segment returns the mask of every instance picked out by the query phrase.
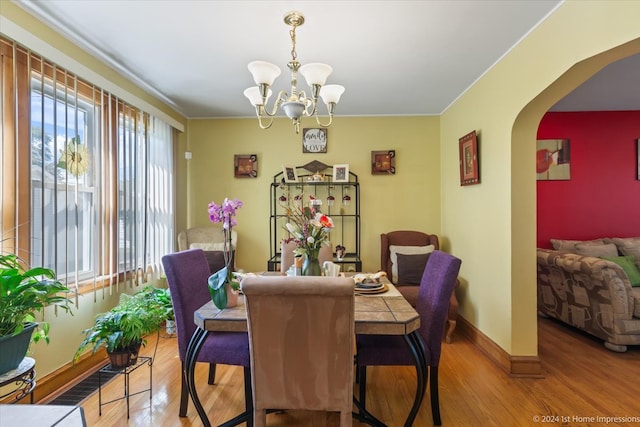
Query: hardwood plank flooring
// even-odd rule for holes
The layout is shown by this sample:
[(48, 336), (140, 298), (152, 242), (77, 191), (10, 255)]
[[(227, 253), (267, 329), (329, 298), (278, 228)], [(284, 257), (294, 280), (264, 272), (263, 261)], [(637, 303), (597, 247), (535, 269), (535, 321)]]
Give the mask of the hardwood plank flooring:
[[(545, 375), (543, 379), (512, 378), (492, 362), (469, 341), (459, 334), (455, 334), (452, 344), (444, 344), (440, 367), (440, 398), (443, 426), (532, 426), (545, 424), (559, 426), (604, 426), (605, 422), (591, 422), (585, 417), (640, 417), (640, 346), (630, 346), (626, 353), (614, 353), (604, 348), (601, 341), (549, 319), (539, 319), (539, 353)], [(148, 392), (130, 398), (130, 420), (126, 419), (126, 405), (124, 400), (103, 407), (102, 416), (98, 416), (98, 397), (96, 392), (82, 403), (89, 427), (123, 426), (201, 426), (200, 421), (191, 402), (186, 419), (178, 417), (180, 386), (180, 363), (175, 339), (161, 338), (153, 371), (153, 395), (150, 402)], [(414, 370), (407, 367), (373, 367), (368, 372), (368, 409), (391, 427), (402, 426), (411, 404), (415, 389)], [(196, 369), (200, 397), (213, 425), (217, 425), (241, 412), (244, 405), (242, 369), (237, 367), (219, 366), (215, 385), (206, 385), (207, 366), (200, 364)], [(290, 411), (267, 416), (269, 426), (323, 427), (340, 425), (338, 414), (304, 411)], [(116, 378), (103, 387), (103, 401), (121, 396), (123, 392), (123, 378)], [(415, 426), (433, 426), (428, 394), (416, 419)], [(144, 368), (131, 375), (132, 391), (146, 387), (149, 372)], [(612, 422), (606, 425), (632, 426), (640, 423)], [(151, 339), (146, 349), (152, 349), (154, 343)], [(354, 426), (363, 425), (355, 420)]]

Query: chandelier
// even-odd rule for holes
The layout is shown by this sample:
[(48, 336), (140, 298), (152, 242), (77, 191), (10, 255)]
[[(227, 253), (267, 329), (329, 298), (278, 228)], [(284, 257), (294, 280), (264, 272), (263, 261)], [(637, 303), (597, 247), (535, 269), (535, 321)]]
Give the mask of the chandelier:
[[(339, 85), (324, 85), (332, 70), (331, 66), (321, 63), (310, 63), (302, 65), (297, 61), (296, 42), (296, 28), (304, 23), (305, 17), (300, 13), (292, 10), (284, 18), (284, 22), (291, 27), (290, 34), (292, 44), (291, 59), (287, 64), (291, 74), (291, 85), (290, 94), (284, 91), (280, 91), (277, 100), (270, 111), (266, 106), (268, 100), (272, 93), (270, 87), (281, 72), (279, 66), (263, 61), (254, 61), (248, 64), (248, 68), (252, 75), (257, 86), (251, 87), (245, 90), (244, 94), (255, 108), (260, 128), (267, 129), (272, 125), (273, 119), (279, 107), (283, 110), (286, 116), (292, 119), (296, 133), (299, 133), (301, 117), (310, 117), (315, 116), (317, 122), (320, 126), (327, 127), (331, 125), (335, 108), (345, 88)], [(321, 122), (318, 116), (318, 97), (321, 97), (326, 105), (330, 120), (325, 124)], [(298, 71), (304, 77), (311, 90), (309, 97), (304, 91), (297, 92)]]

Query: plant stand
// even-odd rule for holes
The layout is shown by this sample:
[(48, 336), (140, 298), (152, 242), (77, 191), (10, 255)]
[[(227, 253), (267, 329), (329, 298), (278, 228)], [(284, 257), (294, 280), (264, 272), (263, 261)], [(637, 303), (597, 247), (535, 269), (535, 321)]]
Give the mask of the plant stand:
[[(149, 392), (149, 396), (150, 402), (152, 397), (152, 370), (153, 358), (151, 357), (139, 356), (137, 362), (133, 365), (120, 369), (116, 369), (112, 368), (111, 364), (107, 364), (98, 371), (99, 395), (99, 414), (101, 417), (101, 412), (102, 406), (124, 399), (126, 400), (127, 412), (127, 418), (129, 418), (129, 397), (135, 395), (146, 392)], [(124, 376), (124, 396), (102, 403), (101, 388), (102, 383), (101, 376), (102, 373), (118, 373)], [(149, 384), (148, 388), (132, 393), (130, 389), (130, 374), (135, 371), (143, 365), (147, 365), (149, 368)]]
[(22, 399), (28, 394), (30, 395), (30, 403), (33, 404), (33, 391), (36, 385), (35, 376), (35, 359), (28, 357), (24, 357), (24, 358), (17, 368), (0, 375), (0, 390), (6, 385), (14, 383), (16, 387), (12, 390), (4, 394), (0, 395), (0, 399), (13, 395), (11, 403), (15, 403)]

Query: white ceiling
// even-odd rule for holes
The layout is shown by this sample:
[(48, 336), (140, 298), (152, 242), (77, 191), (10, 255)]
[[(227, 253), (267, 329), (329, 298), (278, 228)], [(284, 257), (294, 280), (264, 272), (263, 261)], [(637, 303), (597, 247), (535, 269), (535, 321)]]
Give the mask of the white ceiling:
[[(254, 84), (247, 67), (248, 62), (259, 59), (277, 64), (283, 72), (274, 85), (274, 92), (289, 88), (288, 63), (291, 49), (288, 26), (282, 21), (289, 10), (299, 10), (307, 20), (297, 31), (297, 52), (300, 63), (324, 62), (335, 69), (327, 82), (345, 85), (346, 91), (336, 111), (337, 115), (439, 115), (533, 28), (560, 4), (560, 0), (357, 1), (326, 1), (100, 0), (13, 0), (19, 5), (189, 117), (251, 117), (255, 111), (243, 94), (244, 89)], [(609, 66), (602, 72), (615, 77), (596, 76), (556, 106), (553, 110), (611, 110), (640, 109), (640, 55)], [(302, 78), (299, 86), (308, 92)]]

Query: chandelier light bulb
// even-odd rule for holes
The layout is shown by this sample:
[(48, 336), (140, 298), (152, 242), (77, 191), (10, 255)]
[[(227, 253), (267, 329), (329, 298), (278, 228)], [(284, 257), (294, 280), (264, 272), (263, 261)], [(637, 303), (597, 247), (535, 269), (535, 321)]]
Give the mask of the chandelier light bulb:
[(329, 75), (332, 73), (333, 69), (329, 65), (321, 63), (310, 63), (301, 66), (299, 70), (300, 74), (304, 77), (306, 82), (310, 87), (315, 84), (318, 85), (324, 85)]
[(332, 103), (337, 104), (339, 101), (342, 94), (343, 94), (345, 90), (344, 86), (332, 84), (324, 86), (320, 89), (320, 95), (325, 103), (326, 104)]
[(256, 84), (258, 85), (265, 84), (269, 86), (273, 85), (274, 81), (281, 73), (280, 67), (265, 61), (254, 61), (248, 64), (248, 68), (252, 75)]

